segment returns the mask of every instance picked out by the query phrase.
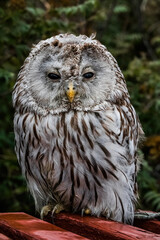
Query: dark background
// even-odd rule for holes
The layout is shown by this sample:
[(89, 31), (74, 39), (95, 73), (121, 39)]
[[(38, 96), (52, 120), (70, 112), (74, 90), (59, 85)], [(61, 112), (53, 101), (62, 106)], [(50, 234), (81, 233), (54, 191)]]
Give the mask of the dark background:
[(93, 31), (97, 33), (97, 38), (104, 44), (117, 60), (122, 71), (126, 79), (132, 102), (139, 116), (146, 135), (146, 140), (140, 151), (140, 155), (144, 158), (140, 172), (138, 176), (140, 197), (139, 207), (145, 209), (150, 209), (160, 211), (160, 104), (160, 0), (154, 0), (65, 0), (60, 1), (56, 0), (11, 0), (5, 1), (1, 0), (0, 3), (0, 211), (24, 211), (35, 215), (33, 200), (26, 188), (26, 184), (21, 175), (21, 172), (14, 151), (13, 112), (11, 97), (12, 89), (16, 79), (17, 74), (24, 60), (28, 55), (33, 43), (38, 43), (39, 40), (48, 38), (56, 34), (68, 32), (70, 33), (90, 35)]

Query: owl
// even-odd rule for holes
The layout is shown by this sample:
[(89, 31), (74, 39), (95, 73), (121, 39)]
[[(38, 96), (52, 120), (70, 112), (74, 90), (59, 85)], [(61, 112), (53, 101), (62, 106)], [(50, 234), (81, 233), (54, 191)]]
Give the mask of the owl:
[(15, 109), (14, 123), (15, 141), (15, 149), (18, 160), (30, 191), (35, 201), (36, 210), (43, 216), (50, 211), (57, 213), (63, 210), (75, 213), (90, 214), (98, 217), (102, 216), (115, 221), (132, 224), (134, 216), (135, 206), (138, 196), (136, 178), (139, 167), (139, 161), (137, 155), (137, 150), (139, 141), (143, 135), (143, 130), (131, 102), (124, 77), (119, 68), (117, 62), (108, 50), (92, 36), (88, 37), (84, 35), (76, 36), (72, 34), (60, 34), (46, 40), (40, 41), (31, 51), (20, 71), (13, 92), (13, 105)]

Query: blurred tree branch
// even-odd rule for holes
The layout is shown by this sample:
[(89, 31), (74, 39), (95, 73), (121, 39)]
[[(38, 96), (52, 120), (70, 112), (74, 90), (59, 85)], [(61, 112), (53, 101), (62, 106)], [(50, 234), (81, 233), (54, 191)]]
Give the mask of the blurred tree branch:
[(142, 35), (142, 37), (144, 45), (146, 48), (148, 54), (152, 60), (156, 60), (157, 58), (157, 57), (150, 43), (149, 37), (147, 32), (145, 31), (144, 26), (145, 17), (143, 13), (142, 8), (144, 11), (147, 3), (147, 1), (133, 0), (131, 0), (132, 4), (133, 7), (132, 7), (134, 15), (135, 15), (135, 19), (137, 20), (137, 27), (139, 31)]
[[(105, 30), (107, 31), (109, 25), (114, 12), (114, 8), (115, 8), (117, 4), (117, 0), (114, 0), (110, 3), (108, 12), (106, 20), (104, 24)], [(107, 10), (107, 7), (106, 8)]]

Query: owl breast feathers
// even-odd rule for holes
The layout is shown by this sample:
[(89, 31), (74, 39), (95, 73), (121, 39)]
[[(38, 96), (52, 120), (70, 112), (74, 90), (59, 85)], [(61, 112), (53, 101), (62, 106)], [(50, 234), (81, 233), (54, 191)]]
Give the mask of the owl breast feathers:
[(132, 106), (124, 78), (114, 58), (101, 43), (91, 37), (87, 37), (83, 35), (77, 36), (70, 34), (61, 34), (38, 43), (32, 50), (20, 71), (13, 93), (13, 103), (15, 110), (14, 126), (16, 145), (16, 154), (31, 193), (34, 197), (36, 209), (40, 211), (43, 206), (48, 205), (55, 207), (59, 203), (66, 211), (77, 212), (83, 212), (87, 209), (92, 215), (105, 217), (116, 221), (128, 223), (133, 223), (135, 205), (137, 198), (137, 192), (136, 179), (139, 163), (137, 156), (137, 148), (139, 140), (143, 133), (140, 123)]

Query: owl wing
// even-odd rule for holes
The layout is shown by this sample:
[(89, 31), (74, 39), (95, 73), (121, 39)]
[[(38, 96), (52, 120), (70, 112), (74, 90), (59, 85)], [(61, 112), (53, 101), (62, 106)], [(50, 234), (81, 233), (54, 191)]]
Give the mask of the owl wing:
[[(113, 116), (114, 120), (114, 124), (113, 125), (110, 121), (110, 136), (112, 136), (112, 141), (114, 140), (116, 143), (116, 147), (119, 152), (121, 170), (128, 179), (131, 186), (136, 196), (138, 194), (137, 191), (137, 183), (136, 178), (140, 163), (137, 153), (139, 143), (143, 137), (144, 135), (139, 119), (137, 115), (133, 106), (131, 105), (129, 99), (128, 101), (124, 101), (123, 104), (114, 106)], [(111, 115), (111, 119), (113, 120), (112, 117)]]
[[(38, 211), (45, 205), (46, 193), (50, 188), (49, 183), (46, 179), (47, 174), (50, 170), (50, 173), (55, 166), (48, 166), (49, 162), (46, 160), (50, 157), (48, 148), (46, 145), (47, 143), (46, 136), (43, 135), (43, 132), (39, 123), (39, 118), (35, 114), (29, 113), (22, 114), (20, 113), (16, 113), (14, 119), (15, 143), (15, 149), (19, 163), (22, 169), (23, 174), (26, 179), (28, 186), (35, 200), (35, 203)], [(45, 138), (45, 145), (43, 142), (43, 136)], [(50, 139), (48, 139), (48, 144), (49, 146)], [(45, 171), (49, 171), (45, 174)], [(48, 197), (49, 199), (49, 192)]]

